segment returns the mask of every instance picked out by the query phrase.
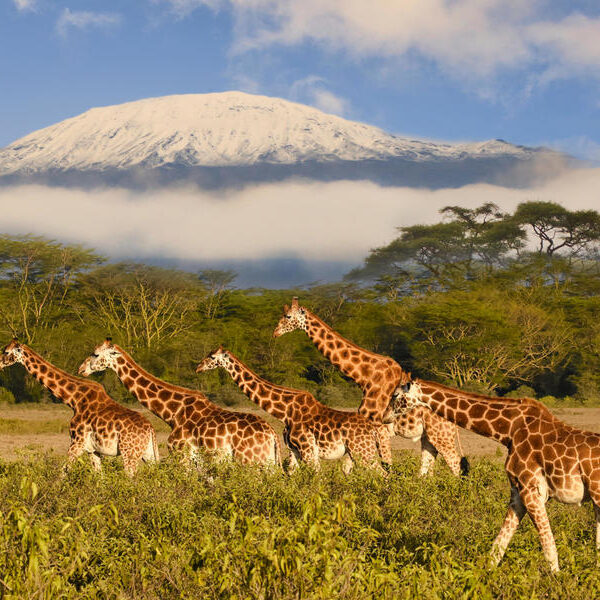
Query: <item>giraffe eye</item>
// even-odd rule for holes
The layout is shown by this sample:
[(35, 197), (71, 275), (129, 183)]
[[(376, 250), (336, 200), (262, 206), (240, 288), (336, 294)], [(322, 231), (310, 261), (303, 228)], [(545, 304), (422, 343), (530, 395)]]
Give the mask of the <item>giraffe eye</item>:
[(98, 358), (99, 355), (97, 353), (93, 353), (92, 355), (93, 357)]

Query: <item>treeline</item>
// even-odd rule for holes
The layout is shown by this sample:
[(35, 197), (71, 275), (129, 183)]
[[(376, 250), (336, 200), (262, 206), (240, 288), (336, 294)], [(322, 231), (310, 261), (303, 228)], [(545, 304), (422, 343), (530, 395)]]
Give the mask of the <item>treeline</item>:
[[(600, 215), (595, 211), (571, 211), (550, 202), (526, 202), (509, 215), (489, 203), (475, 209), (446, 207), (439, 223), (400, 228), (397, 240), (370, 253), (363, 267), (348, 274), (343, 282), (292, 290), (236, 289), (234, 272), (210, 270), (192, 273), (132, 263), (112, 264), (91, 249), (30, 236), (0, 236), (0, 332), (5, 343), (15, 336), (71, 372), (108, 335), (129, 350), (144, 367), (164, 379), (205, 390), (213, 399), (231, 404), (244, 401), (235, 386), (220, 372), (196, 376), (192, 367), (221, 342), (271, 381), (311, 390), (324, 402), (337, 405), (357, 405), (361, 395), (316, 350), (305, 335), (296, 332), (275, 341), (271, 336), (283, 308), (293, 295), (341, 333), (362, 346), (393, 357), (416, 375), (469, 389), (491, 393), (567, 397), (589, 405), (600, 401)], [(37, 401), (48, 399), (45, 392), (19, 368), (0, 372), (0, 401)], [(109, 372), (100, 378), (115, 398), (126, 401), (127, 393)]]

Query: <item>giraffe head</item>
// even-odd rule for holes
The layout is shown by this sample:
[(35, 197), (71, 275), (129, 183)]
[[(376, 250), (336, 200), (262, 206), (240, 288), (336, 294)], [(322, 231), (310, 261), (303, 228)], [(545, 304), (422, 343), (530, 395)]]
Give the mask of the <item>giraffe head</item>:
[(224, 349), (221, 345), (217, 349), (209, 353), (196, 367), (196, 373), (212, 370), (221, 367), (228, 367), (231, 361), (231, 356), (228, 350)]
[(414, 380), (410, 380), (401, 384), (394, 390), (388, 410), (397, 417), (401, 416), (414, 409), (421, 406), (427, 406), (426, 402), (423, 398), (420, 384)]
[(286, 333), (288, 333), (297, 329), (305, 329), (306, 325), (306, 309), (298, 305), (298, 297), (293, 297), (291, 307), (284, 305), (284, 314), (278, 323), (273, 333), (273, 337), (278, 337)]
[(24, 355), (23, 350), (20, 343), (14, 338), (4, 349), (0, 357), (0, 369), (10, 366), (16, 363), (20, 363), (23, 364), (24, 360)]
[(107, 338), (104, 342), (95, 348), (93, 353), (83, 361), (78, 370), (79, 375), (89, 376), (93, 372), (100, 372), (106, 370), (108, 367), (116, 370), (117, 358), (122, 355), (114, 346), (110, 338)]

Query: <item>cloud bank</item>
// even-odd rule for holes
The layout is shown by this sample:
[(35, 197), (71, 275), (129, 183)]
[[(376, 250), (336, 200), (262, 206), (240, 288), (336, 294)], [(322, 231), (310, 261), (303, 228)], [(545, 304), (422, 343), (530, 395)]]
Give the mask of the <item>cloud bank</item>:
[(596, 15), (585, 14), (586, 3), (575, 2), (562, 9), (548, 0), (407, 0), (400, 1), (370, 0), (252, 0), (164, 0), (179, 17), (185, 17), (200, 7), (232, 11), (236, 24), (233, 51), (238, 53), (274, 45), (294, 45), (306, 42), (316, 42), (332, 50), (348, 52), (358, 58), (366, 56), (400, 57), (415, 54), (434, 62), (444, 70), (462, 78), (489, 78), (503, 70), (522, 70), (533, 67), (541, 70), (543, 80), (580, 75), (600, 76), (600, 18)]
[(141, 194), (123, 189), (91, 191), (55, 188), (31, 185), (0, 189), (0, 204), (3, 208), (3, 232), (14, 234), (32, 233), (94, 248), (113, 259), (161, 259), (165, 264), (224, 263), (292, 258), (315, 264), (323, 261), (340, 262), (340, 275), (351, 265), (359, 265), (371, 248), (388, 243), (396, 236), (396, 226), (435, 222), (440, 218), (438, 210), (447, 205), (477, 206), (485, 202), (494, 202), (505, 210), (513, 210), (519, 202), (540, 199), (558, 202), (572, 209), (598, 208), (597, 191), (600, 187), (600, 169), (573, 170), (540, 187), (526, 190), (479, 184), (456, 189), (426, 190), (407, 188), (383, 188), (368, 182), (345, 182), (323, 183), (295, 182), (261, 185), (222, 195), (191, 189), (164, 190)]

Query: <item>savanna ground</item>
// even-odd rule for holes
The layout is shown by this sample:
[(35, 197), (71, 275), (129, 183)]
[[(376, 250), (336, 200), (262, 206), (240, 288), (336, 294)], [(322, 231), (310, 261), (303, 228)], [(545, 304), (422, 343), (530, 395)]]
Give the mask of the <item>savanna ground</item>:
[[(499, 569), (488, 570), (486, 556), (505, 514), (509, 488), (501, 465), (503, 452), (497, 444), (461, 431), (462, 444), (472, 463), (472, 474), (464, 481), (454, 478), (441, 462), (431, 479), (417, 479), (418, 463), (417, 444), (395, 440), (395, 466), (386, 480), (359, 467), (347, 478), (336, 463), (326, 464), (319, 474), (303, 468), (289, 477), (274, 469), (248, 468), (226, 462), (199, 472), (187, 473), (165, 450), (166, 426), (150, 415), (161, 441), (162, 464), (143, 467), (132, 481), (124, 476), (120, 459), (105, 459), (103, 475), (93, 473), (87, 460), (82, 460), (62, 479), (70, 410), (61, 405), (3, 406), (0, 413), (0, 598), (117, 598), (121, 599), (220, 598), (299, 598), (551, 598), (588, 599), (600, 596), (591, 505), (573, 507), (550, 502), (548, 506), (563, 571), (555, 577), (548, 572), (533, 525), (525, 519)], [(586, 408), (552, 409), (562, 420), (600, 432), (600, 409)]]

